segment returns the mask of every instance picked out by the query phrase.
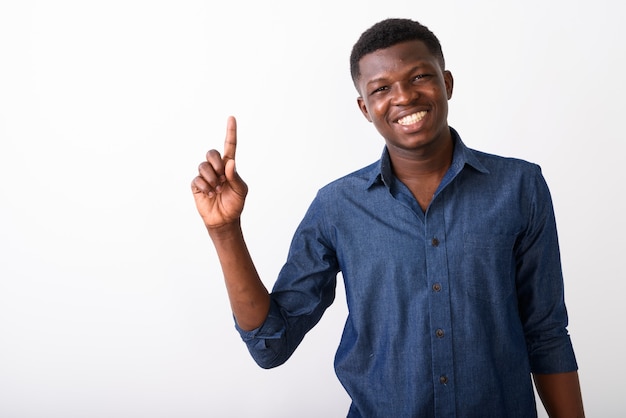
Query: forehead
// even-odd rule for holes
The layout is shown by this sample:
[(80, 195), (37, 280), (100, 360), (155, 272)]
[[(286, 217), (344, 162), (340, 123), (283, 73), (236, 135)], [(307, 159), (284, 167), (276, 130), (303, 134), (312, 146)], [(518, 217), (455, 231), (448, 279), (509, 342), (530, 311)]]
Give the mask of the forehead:
[(362, 57), (359, 62), (360, 77), (360, 81), (367, 81), (381, 76), (386, 73), (390, 73), (401, 70), (408, 67), (439, 65), (439, 61), (437, 57), (432, 54), (424, 42), (417, 40), (400, 43), (387, 48), (377, 50)]

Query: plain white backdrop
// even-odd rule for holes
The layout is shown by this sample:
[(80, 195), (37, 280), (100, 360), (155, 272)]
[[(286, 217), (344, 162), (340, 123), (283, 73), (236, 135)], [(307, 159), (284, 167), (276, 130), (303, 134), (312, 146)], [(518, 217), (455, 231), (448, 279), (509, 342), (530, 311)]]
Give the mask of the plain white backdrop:
[(559, 228), (568, 307), (587, 416), (608, 418), (623, 416), (626, 406), (623, 394), (626, 344), (623, 339), (624, 297), (624, 137), (622, 133), (626, 31), (617, 1), (453, 1), (419, 2), (414, 0), (293, 2), (289, 1), (1, 1), (0, 6), (0, 418), (344, 417), (350, 402), (334, 375), (332, 361), (346, 314), (341, 286), (335, 303), (286, 364), (274, 370), (261, 370), (253, 362), (234, 329), (220, 270), (211, 244), (194, 207), (189, 184), (208, 148), (222, 148), (227, 115), (236, 115), (239, 122), (238, 170), (251, 187), (242, 221), (250, 249), (265, 282), (270, 288), (283, 262), (292, 233), (318, 188), (335, 178), (378, 159), (383, 141), (358, 110), (348, 68), (349, 51), (361, 32), (383, 17), (410, 17), (428, 25), (440, 39), (455, 82), (449, 120), (470, 147), (540, 163), (552, 191)]

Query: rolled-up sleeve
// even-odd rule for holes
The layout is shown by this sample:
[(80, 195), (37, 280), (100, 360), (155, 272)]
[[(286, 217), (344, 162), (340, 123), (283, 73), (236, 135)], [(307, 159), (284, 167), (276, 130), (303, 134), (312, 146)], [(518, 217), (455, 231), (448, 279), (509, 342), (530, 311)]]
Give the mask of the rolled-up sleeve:
[(318, 193), (295, 233), (289, 251), (287, 261), (281, 270), (270, 295), (271, 300), (269, 313), (264, 323), (257, 329), (246, 331), (235, 325), (253, 358), (261, 368), (270, 368), (279, 366), (289, 359), (308, 331), (318, 323), (326, 309), (333, 303), (335, 297), (336, 279), (339, 270), (335, 252), (327, 237), (326, 227), (324, 223), (324, 209), (323, 200)]
[(556, 225), (552, 201), (548, 187), (538, 165), (534, 177), (529, 180), (528, 219), (528, 226), (519, 239), (517, 247), (517, 283), (520, 314), (524, 329), (531, 369), (533, 373), (545, 374), (569, 372), (578, 369), (571, 341), (567, 329), (568, 317), (564, 300), (564, 287)]

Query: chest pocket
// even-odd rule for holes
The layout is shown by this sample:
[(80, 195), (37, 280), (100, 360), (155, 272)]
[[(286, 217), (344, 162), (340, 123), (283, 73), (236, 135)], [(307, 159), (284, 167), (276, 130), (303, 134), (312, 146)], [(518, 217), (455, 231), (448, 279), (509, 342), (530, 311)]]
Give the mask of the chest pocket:
[(515, 291), (515, 259), (513, 250), (516, 236), (503, 234), (466, 233), (464, 237), (464, 243), (463, 258), (461, 268), (462, 273), (461, 285), (468, 295), (481, 300), (497, 304), (507, 299)]

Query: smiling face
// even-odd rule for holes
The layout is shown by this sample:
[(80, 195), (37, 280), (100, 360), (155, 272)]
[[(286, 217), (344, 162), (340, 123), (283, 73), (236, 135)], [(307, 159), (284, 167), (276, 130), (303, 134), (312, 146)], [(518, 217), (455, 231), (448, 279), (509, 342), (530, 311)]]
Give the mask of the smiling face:
[(408, 41), (364, 55), (359, 62), (360, 76), (356, 84), (361, 96), (357, 99), (359, 107), (365, 116), (376, 128), (384, 138), (391, 153), (399, 152), (404, 153), (436, 148), (451, 140), (447, 121), (448, 109), (448, 101), (452, 96), (453, 80), (451, 73), (442, 69), (439, 59), (431, 53), (422, 41)]

